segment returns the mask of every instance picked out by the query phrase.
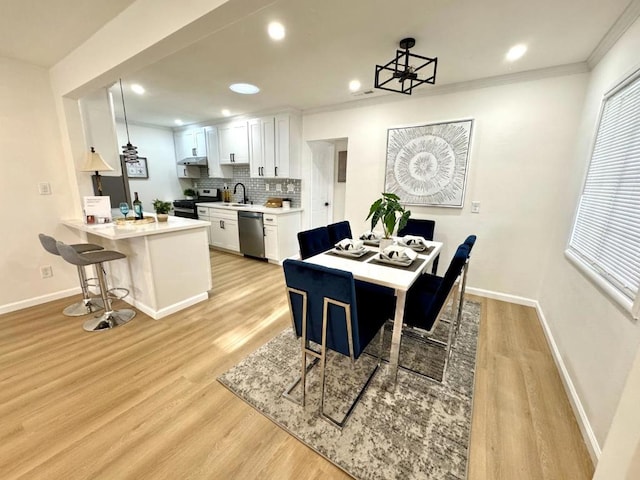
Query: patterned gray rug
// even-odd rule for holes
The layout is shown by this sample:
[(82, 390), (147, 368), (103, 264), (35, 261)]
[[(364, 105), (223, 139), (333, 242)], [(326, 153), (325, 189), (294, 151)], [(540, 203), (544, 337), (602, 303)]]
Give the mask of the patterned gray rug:
[[(307, 377), (306, 407), (302, 407), (282, 397), (283, 391), (299, 376), (300, 342), (288, 328), (217, 379), (230, 390), (288, 432), (352, 476), (359, 479), (465, 479), (466, 474), (471, 421), (474, 374), (480, 311), (479, 304), (467, 301), (463, 310), (463, 319), (444, 385), (402, 370), (399, 371), (397, 389), (390, 389), (388, 379), (389, 365), (383, 363), (343, 430), (339, 430), (319, 417), (319, 366), (313, 367)], [(353, 370), (347, 357), (330, 352), (327, 356), (327, 375), (325, 391), (325, 411), (336, 418), (341, 418), (377, 362), (378, 339), (373, 339), (368, 350), (372, 355), (362, 355)], [(400, 364), (437, 377), (441, 374), (445, 350), (438, 348), (425, 349), (425, 344), (403, 335)], [(391, 334), (391, 325), (386, 328), (384, 351), (388, 352)], [(447, 326), (441, 322), (442, 329), (436, 335), (445, 336)], [(292, 394), (299, 399), (299, 387)]]

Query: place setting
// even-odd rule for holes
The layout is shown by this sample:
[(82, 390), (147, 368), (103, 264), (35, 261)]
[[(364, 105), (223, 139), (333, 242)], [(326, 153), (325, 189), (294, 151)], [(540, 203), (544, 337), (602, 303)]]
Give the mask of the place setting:
[(376, 252), (368, 249), (364, 246), (364, 242), (361, 240), (356, 240), (348, 238), (345, 238), (334, 245), (334, 248), (326, 253), (360, 261), (364, 261), (370, 258), (376, 254)]
[(428, 244), (424, 237), (420, 236), (410, 235), (405, 235), (397, 240), (398, 245), (412, 249), (413, 251), (422, 253), (428, 255), (433, 251), (434, 247)]
[(419, 255), (411, 248), (398, 244), (394, 244), (387, 247), (378, 253), (377, 252), (369, 262), (372, 263), (401, 269), (413, 272), (420, 268), (423, 262), (415, 262)]

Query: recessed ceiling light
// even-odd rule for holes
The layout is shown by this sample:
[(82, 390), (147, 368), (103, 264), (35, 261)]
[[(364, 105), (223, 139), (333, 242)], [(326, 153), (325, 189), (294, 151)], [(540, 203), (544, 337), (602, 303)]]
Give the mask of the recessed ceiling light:
[(131, 90), (137, 94), (141, 95), (145, 93), (145, 88), (138, 84), (132, 84), (130, 88), (131, 88)]
[(352, 80), (349, 84), (349, 87), (350, 91), (354, 92), (358, 91), (361, 87), (361, 85), (360, 81), (356, 80)]
[(506, 55), (506, 59), (509, 61), (513, 61), (517, 60), (523, 56), (526, 52), (527, 50), (527, 46), (523, 44), (519, 44), (510, 48), (510, 49)]
[(285, 35), (285, 28), (281, 23), (277, 22), (271, 22), (268, 26), (268, 33), (270, 37), (274, 40), (278, 41), (284, 39)]
[(176, 125), (181, 126), (185, 123), (180, 119), (176, 119), (175, 122)]
[(229, 86), (230, 90), (231, 90), (237, 93), (244, 94), (256, 94), (261, 90), (256, 86), (251, 84), (245, 83), (237, 83)]
[(226, 109), (224, 109), (220, 112), (226, 117), (231, 115), (231, 114), (230, 110)]

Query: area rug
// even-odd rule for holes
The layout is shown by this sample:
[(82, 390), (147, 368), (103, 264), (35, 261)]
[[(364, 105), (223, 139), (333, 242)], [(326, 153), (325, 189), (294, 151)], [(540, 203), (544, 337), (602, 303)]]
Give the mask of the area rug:
[[(396, 389), (390, 387), (388, 363), (383, 363), (343, 429), (337, 429), (319, 416), (320, 401), (319, 366), (312, 367), (307, 377), (306, 404), (304, 408), (284, 398), (281, 393), (300, 375), (300, 342), (289, 328), (284, 331), (218, 378), (220, 382), (271, 420), (353, 477), (359, 479), (465, 479), (466, 475), (471, 422), (476, 349), (480, 314), (479, 303), (465, 302), (460, 330), (443, 384), (400, 369)], [(377, 362), (379, 341), (375, 338), (368, 347), (369, 355), (363, 354), (352, 368), (349, 358), (330, 352), (327, 357), (327, 375), (325, 391), (325, 411), (335, 418), (341, 418)], [(425, 349), (425, 344), (403, 335), (400, 364), (435, 376), (441, 375), (444, 362), (444, 350), (439, 348)], [(385, 330), (384, 351), (388, 352), (391, 330), (389, 325)], [(445, 336), (447, 325), (443, 323), (437, 335)], [(291, 394), (299, 399), (301, 390), (298, 386)]]

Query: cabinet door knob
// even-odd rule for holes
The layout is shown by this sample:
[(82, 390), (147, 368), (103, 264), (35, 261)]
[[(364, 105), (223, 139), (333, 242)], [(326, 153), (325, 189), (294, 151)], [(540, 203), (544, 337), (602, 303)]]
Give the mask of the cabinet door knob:
[(192, 156), (196, 157), (197, 155), (197, 151), (195, 147), (193, 148), (192, 149)]

